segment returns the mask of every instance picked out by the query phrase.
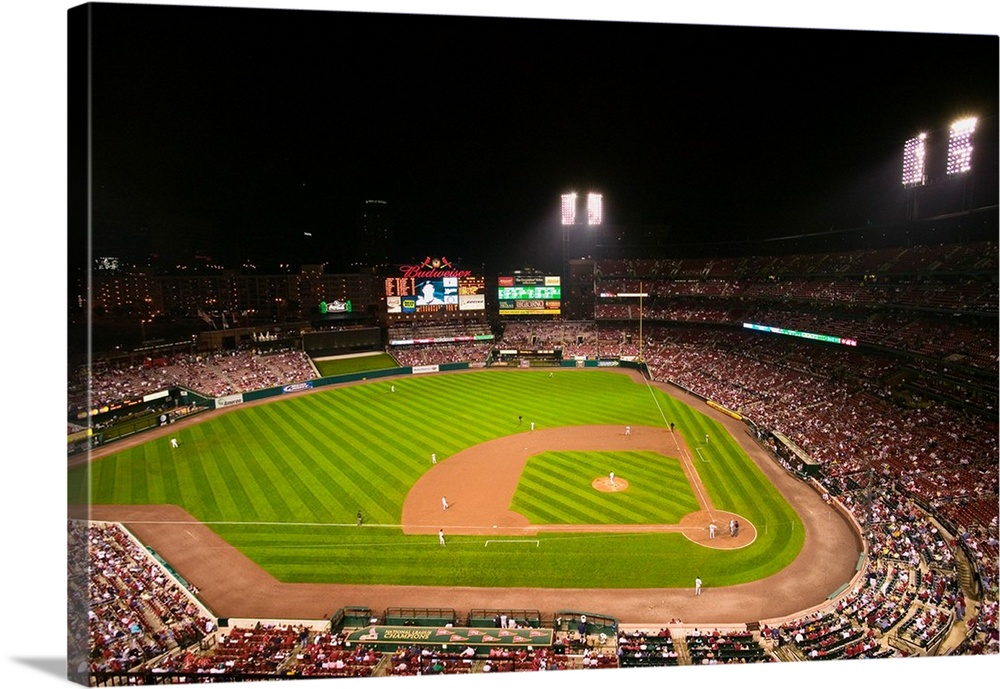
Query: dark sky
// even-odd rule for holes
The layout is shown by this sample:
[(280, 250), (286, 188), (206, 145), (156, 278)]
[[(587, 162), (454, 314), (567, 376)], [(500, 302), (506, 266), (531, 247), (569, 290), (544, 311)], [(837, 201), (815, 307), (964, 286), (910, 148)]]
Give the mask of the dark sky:
[(195, 251), (229, 264), (241, 258), (341, 263), (354, 252), (357, 210), (364, 198), (388, 201), (399, 259), (428, 255), (501, 266), (517, 262), (544, 263), (559, 251), (559, 195), (568, 190), (604, 192), (606, 222), (632, 227), (659, 226), (671, 242), (771, 237), (900, 220), (904, 211), (900, 183), (902, 142), (923, 129), (944, 137), (953, 118), (974, 113), (996, 134), (999, 47), (996, 36), (743, 27), (348, 12), (98, 4), (93, 6), (93, 131), (94, 239), (96, 253)]

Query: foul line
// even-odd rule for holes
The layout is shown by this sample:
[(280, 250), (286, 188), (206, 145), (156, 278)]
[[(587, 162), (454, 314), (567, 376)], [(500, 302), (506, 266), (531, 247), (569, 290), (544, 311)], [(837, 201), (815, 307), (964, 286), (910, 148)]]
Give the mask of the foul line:
[[(703, 491), (700, 479), (693, 463), (693, 459), (686, 449), (681, 447), (676, 436), (672, 434), (672, 439), (678, 452), (681, 454), (693, 473), (696, 480), (692, 481), (690, 475), (688, 478), (692, 489), (696, 494), (700, 507), (704, 508), (710, 515), (715, 511), (705, 491)], [(654, 392), (649, 379), (643, 376), (645, 384), (660, 414), (666, 429), (670, 427)], [(695, 448), (703, 462), (707, 462), (701, 454), (700, 449)]]
[(669, 428), (669, 423), (666, 419), (665, 415), (662, 410), (656, 397), (652, 387), (649, 382), (649, 379), (643, 376), (647, 389), (650, 393), (652, 399), (657, 407), (658, 411), (659, 411), (665, 427)]

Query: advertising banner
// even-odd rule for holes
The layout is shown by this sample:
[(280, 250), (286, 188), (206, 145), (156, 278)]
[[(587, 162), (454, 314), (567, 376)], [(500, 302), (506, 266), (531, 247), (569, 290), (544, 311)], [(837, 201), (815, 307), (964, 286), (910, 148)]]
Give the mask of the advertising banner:
[(412, 367), (412, 371), (414, 374), (431, 373), (435, 373), (439, 372), (439, 365), (426, 365), (424, 366), (416, 366)]
[(215, 399), (215, 408), (218, 409), (242, 404), (244, 400), (242, 392), (236, 394), (220, 397)]
[(350, 643), (373, 644), (380, 643), (430, 645), (454, 644), (464, 646), (552, 646), (554, 633), (552, 629), (521, 628), (512, 629), (502, 628), (434, 627), (381, 626), (372, 626), (351, 632), (346, 639)]

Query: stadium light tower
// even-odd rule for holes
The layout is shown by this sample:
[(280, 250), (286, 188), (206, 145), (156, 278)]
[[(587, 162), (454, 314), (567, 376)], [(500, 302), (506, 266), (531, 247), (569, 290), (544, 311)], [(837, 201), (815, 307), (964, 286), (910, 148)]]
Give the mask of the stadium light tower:
[[(574, 192), (561, 194), (561, 222), (563, 237), (563, 271), (568, 277), (568, 251), (570, 232), (571, 228), (583, 224), (583, 219), (577, 216), (577, 202), (578, 194)], [(600, 226), (603, 222), (603, 195), (599, 193), (589, 192), (587, 198), (585, 222), (587, 226)]]
[(578, 195), (575, 193), (562, 194), (561, 215), (561, 224), (565, 227), (571, 226), (575, 224), (576, 199)]
[(904, 145), (902, 183), (904, 187), (923, 186), (927, 182), (925, 165), (926, 153), (926, 133), (922, 133), (906, 141)]
[(603, 195), (596, 193), (589, 193), (587, 199), (587, 224), (591, 226), (602, 224)]
[(971, 163), (973, 147), (972, 140), (978, 119), (974, 117), (968, 117), (953, 122), (950, 129), (946, 172), (948, 176), (969, 172), (971, 168)]

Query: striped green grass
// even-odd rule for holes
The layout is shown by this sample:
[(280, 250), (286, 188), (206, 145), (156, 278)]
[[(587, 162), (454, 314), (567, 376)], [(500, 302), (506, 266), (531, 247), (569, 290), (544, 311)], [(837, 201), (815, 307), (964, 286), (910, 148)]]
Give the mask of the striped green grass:
[[(131, 447), (69, 473), (69, 501), (99, 504), (178, 504), (282, 581), (299, 582), (421, 584), (467, 586), (616, 587), (689, 586), (696, 572), (713, 585), (733, 584), (770, 575), (787, 565), (800, 551), (804, 536), (799, 518), (719, 424), (672, 397), (617, 372), (591, 369), (549, 372), (496, 370), (395, 379), (395, 393), (387, 381), (333, 388), (229, 412), (176, 433), (181, 447), (172, 450), (166, 437)], [(758, 528), (756, 543), (736, 551), (716, 551), (695, 545), (679, 534), (543, 534), (534, 544), (484, 545), (484, 537), (449, 535), (448, 548), (439, 548), (436, 536), (405, 536), (399, 528), (402, 504), (411, 486), (430, 467), (429, 456), (434, 451), (440, 463), (465, 447), (526, 430), (516, 422), (519, 415), (544, 427), (601, 424), (666, 426), (672, 420), (692, 448), (697, 469), (716, 508), (733, 511)], [(538, 494), (572, 490), (572, 486), (551, 484), (555, 473), (532, 461), (514, 500), (529, 518), (544, 522), (555, 518)], [(635, 466), (615, 472), (631, 480), (633, 474), (646, 494), (614, 519), (675, 520), (684, 505), (663, 506), (655, 488), (645, 487), (638, 457)], [(365, 527), (354, 526), (357, 510), (365, 515)], [(609, 470), (599, 456), (600, 472)]]
[[(632, 451), (628, 452), (548, 452), (530, 457), (512, 501), (511, 509), (524, 515), (534, 524), (677, 524), (685, 514), (698, 510), (699, 506), (678, 461), (652, 451)], [(628, 489), (618, 492), (598, 492), (591, 486), (594, 478), (607, 476), (614, 470), (618, 482), (627, 481)]]

